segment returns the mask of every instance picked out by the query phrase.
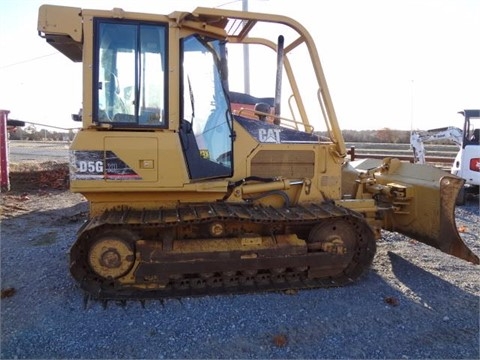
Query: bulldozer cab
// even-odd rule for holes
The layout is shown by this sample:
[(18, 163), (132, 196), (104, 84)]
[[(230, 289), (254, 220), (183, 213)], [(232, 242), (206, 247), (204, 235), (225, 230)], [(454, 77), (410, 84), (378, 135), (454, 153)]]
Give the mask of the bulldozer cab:
[[(239, 111), (244, 110), (242, 116), (257, 119), (261, 112), (253, 113), (255, 103), (237, 103), (238, 99), (257, 98), (274, 110), (279, 125), (308, 132), (326, 130), (341, 155), (345, 156), (346, 152), (324, 75), (311, 37), (301, 24), (285, 16), (203, 8), (197, 8), (192, 13), (176, 12), (166, 15), (132, 13), (116, 8), (111, 11), (93, 10), (45, 5), (39, 9), (39, 33), (50, 44), (75, 61), (83, 61), (85, 86), (83, 116), (84, 128), (95, 126), (106, 128), (134, 128), (139, 130), (149, 128), (178, 129), (180, 120), (191, 120), (191, 116), (209, 116), (223, 111), (222, 106)], [(252, 94), (242, 86), (247, 75), (241, 52), (244, 45), (248, 45), (255, 60), (248, 76), (255, 79)], [(298, 86), (305, 79), (311, 80), (303, 87)], [(235, 98), (231, 102), (230, 93)]]

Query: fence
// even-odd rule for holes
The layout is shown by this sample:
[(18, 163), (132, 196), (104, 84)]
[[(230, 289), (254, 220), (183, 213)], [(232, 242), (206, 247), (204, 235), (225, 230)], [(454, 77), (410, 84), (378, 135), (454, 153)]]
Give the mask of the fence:
[[(382, 159), (386, 157), (394, 157), (404, 161), (414, 162), (413, 151), (409, 144), (376, 143), (347, 143), (348, 153), (351, 160), (365, 159), (366, 158)], [(450, 169), (458, 152), (458, 146), (454, 145), (425, 145), (426, 158), (426, 162), (446, 169)]]

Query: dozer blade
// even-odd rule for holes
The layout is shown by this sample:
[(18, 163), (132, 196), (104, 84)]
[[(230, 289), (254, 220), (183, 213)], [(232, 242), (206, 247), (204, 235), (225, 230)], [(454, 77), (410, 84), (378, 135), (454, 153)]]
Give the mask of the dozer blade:
[(374, 173), (377, 183), (390, 187), (395, 195), (392, 200), (393, 210), (387, 213), (384, 229), (401, 233), (411, 238), (436, 248), (446, 253), (476, 264), (480, 263), (479, 257), (473, 253), (463, 241), (458, 231), (455, 219), (455, 208), (457, 195), (464, 184), (464, 180), (431, 165), (424, 165), (402, 162), (397, 159), (385, 159), (382, 166)]

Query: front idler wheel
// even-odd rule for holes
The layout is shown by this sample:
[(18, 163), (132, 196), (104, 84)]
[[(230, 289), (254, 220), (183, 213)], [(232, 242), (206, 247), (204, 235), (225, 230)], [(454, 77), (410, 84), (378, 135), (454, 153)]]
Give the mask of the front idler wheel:
[(116, 279), (121, 277), (128, 273), (132, 268), (135, 260), (134, 245), (135, 235), (129, 231), (124, 230), (120, 231), (109, 231), (99, 234), (97, 238), (90, 247), (87, 258), (89, 265), (94, 272), (101, 277), (107, 279)]

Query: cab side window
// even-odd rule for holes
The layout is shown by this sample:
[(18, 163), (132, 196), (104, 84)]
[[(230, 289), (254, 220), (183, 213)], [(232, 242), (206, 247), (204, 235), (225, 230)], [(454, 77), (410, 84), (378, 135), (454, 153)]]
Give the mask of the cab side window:
[(165, 87), (166, 83), (166, 29), (163, 25), (138, 23), (125, 21), (119, 22), (97, 19), (95, 25), (96, 40), (94, 84), (94, 121), (101, 123), (109, 123), (113, 126), (124, 127), (166, 127), (165, 113), (166, 95)]

